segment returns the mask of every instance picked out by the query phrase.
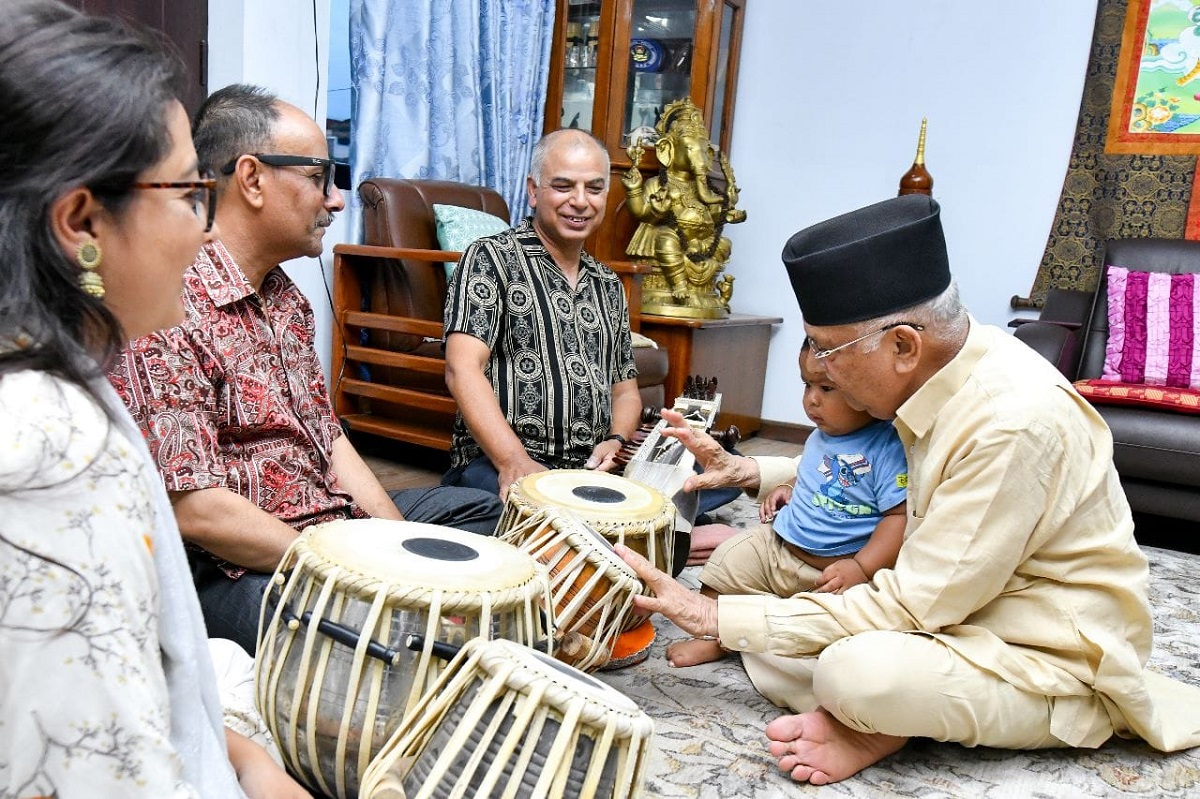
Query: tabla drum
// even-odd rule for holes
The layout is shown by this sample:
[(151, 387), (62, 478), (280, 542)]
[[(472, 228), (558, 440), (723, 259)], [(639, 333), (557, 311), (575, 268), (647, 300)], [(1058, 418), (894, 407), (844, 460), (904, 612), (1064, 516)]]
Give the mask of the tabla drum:
[(590, 671), (608, 662), (615, 642), (631, 612), (634, 595), (648, 591), (636, 574), (614, 551), (611, 544), (570, 512), (548, 506), (517, 522), (499, 534), (500, 538), (515, 545), (535, 558), (546, 567), (549, 575), (556, 658), (584, 671)]
[[(546, 569), (511, 544), (445, 527), (378, 519), (340, 520), (307, 528), (288, 548), (264, 600), (256, 659), (256, 703), (291, 772), (315, 791), (341, 798), (356, 796), (362, 773), (390, 734), (436, 680), (446, 662), (432, 654), (435, 644), (461, 645), (476, 637), (507, 638), (528, 646), (548, 641), (548, 633), (542, 609), (549, 601)], [(420, 652), (405, 647), (409, 635), (421, 636), (425, 643)]]
[(662, 571), (673, 575), (674, 555), (674, 533), (676, 510), (672, 502), (656, 489), (639, 482), (604, 472), (589, 470), (550, 470), (530, 474), (515, 482), (509, 489), (498, 533), (513, 527), (542, 508), (553, 507), (565, 510), (579, 517), (613, 544), (622, 543), (644, 556)]
[(589, 675), (531, 649), (506, 641), (470, 641), (448, 666), (437, 683), (386, 744), (363, 777), (363, 799), (550, 798), (620, 799), (640, 795), (654, 724), (628, 697)]

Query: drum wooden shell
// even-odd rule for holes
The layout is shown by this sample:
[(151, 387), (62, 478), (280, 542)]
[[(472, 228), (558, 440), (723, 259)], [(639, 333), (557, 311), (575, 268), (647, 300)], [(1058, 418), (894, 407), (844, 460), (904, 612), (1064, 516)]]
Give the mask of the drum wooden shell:
[[(441, 526), (366, 518), (314, 525), (297, 537), (283, 558), (264, 603), (256, 660), (256, 696), (258, 707), (278, 745), (288, 768), (312, 789), (338, 798), (357, 796), (358, 782), (373, 756), (446, 666), (431, 650), (434, 641), (460, 645), (475, 637), (508, 638), (528, 646), (549, 638), (542, 609), (549, 601), (546, 569), (511, 544)], [(406, 638), (414, 634), (424, 636), (425, 648), (418, 653), (405, 648)]]
[(498, 531), (507, 530), (542, 508), (554, 507), (568, 511), (577, 516), (612, 543), (622, 543), (645, 557), (666, 574), (674, 574), (674, 530), (676, 510), (672, 502), (656, 489), (638, 482), (604, 472), (589, 470), (550, 470), (530, 474), (514, 483), (509, 490)]
[(542, 798), (620, 799), (640, 796), (654, 723), (626, 696), (588, 675), (530, 649), (505, 641), (476, 640), (467, 644), (442, 675), (441, 679), (390, 739), (364, 776), (362, 795), (365, 799)]
[(633, 598), (640, 593), (649, 593), (634, 571), (617, 556), (610, 543), (573, 514), (554, 508), (545, 508), (497, 534), (504, 540), (516, 545), (547, 567), (550, 581), (556, 658), (584, 671), (591, 671), (607, 663), (618, 635), (631, 614)]

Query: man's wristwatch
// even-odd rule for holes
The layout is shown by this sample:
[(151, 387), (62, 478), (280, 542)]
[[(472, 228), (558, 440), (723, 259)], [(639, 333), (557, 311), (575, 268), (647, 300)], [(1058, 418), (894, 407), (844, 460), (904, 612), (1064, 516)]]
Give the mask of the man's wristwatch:
[(615, 440), (619, 441), (622, 447), (628, 443), (627, 439), (623, 436), (617, 433), (612, 433), (605, 437), (603, 441)]

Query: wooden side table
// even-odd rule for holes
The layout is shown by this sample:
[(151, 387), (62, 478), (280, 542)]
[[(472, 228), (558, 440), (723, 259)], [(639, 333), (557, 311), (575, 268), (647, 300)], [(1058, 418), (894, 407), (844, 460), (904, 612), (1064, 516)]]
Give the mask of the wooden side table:
[(667, 404), (682, 394), (688, 375), (717, 379), (722, 399), (721, 414), (716, 422), (720, 429), (736, 424), (745, 438), (761, 430), (761, 411), (771, 327), (783, 321), (781, 317), (766, 317), (733, 313), (725, 319), (692, 319), (647, 315), (642, 315), (641, 332), (666, 349), (670, 365), (664, 385)]

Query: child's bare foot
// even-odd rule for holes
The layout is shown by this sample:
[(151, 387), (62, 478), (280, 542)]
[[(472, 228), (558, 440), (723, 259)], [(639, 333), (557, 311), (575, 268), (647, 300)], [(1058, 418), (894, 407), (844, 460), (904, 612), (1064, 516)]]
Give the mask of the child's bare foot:
[(670, 667), (684, 667), (717, 661), (724, 657), (727, 651), (723, 648), (718, 640), (712, 639), (692, 639), (683, 641), (674, 642), (667, 647), (666, 658)]
[(789, 773), (794, 781), (822, 785), (846, 779), (902, 748), (908, 739), (891, 735), (864, 733), (848, 728), (821, 707), (814, 712), (778, 717), (766, 727), (770, 753), (776, 757), (780, 769)]

